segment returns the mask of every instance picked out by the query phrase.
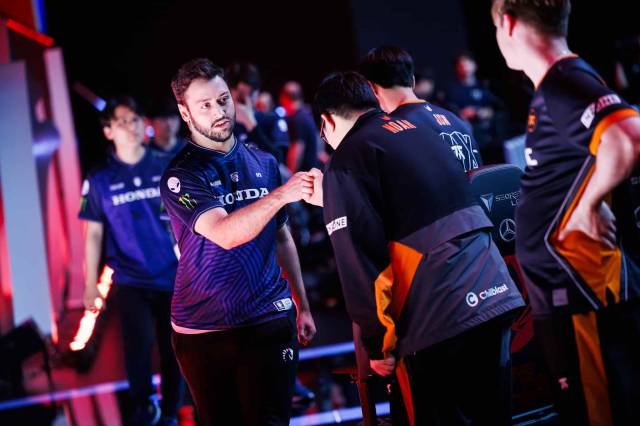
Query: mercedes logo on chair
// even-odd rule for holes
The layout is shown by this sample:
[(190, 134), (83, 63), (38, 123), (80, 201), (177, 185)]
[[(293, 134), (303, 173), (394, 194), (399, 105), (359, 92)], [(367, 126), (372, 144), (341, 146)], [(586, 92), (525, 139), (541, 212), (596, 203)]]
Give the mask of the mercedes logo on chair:
[(502, 240), (506, 242), (510, 242), (514, 240), (515, 236), (516, 226), (514, 220), (508, 218), (503, 220), (500, 224), (499, 229), (499, 233)]

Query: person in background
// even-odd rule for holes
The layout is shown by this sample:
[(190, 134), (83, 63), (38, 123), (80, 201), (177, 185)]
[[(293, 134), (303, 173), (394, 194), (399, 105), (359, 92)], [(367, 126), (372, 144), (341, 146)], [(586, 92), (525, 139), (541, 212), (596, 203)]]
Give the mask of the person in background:
[[(80, 218), (86, 222), (86, 240), (85, 244), (86, 276), (84, 303), (87, 310), (103, 309), (105, 303), (97, 289), (99, 263), (104, 245), (107, 265), (113, 269), (114, 297), (121, 321), (125, 365), (133, 407), (130, 423), (134, 426), (166, 425), (177, 426), (177, 409), (182, 400), (184, 386), (171, 344), (170, 307), (177, 263), (171, 236), (161, 216), (160, 177), (171, 159), (168, 155), (143, 146), (144, 128), (141, 113), (135, 101), (128, 96), (109, 100), (100, 117), (104, 135), (115, 147), (106, 164), (90, 173), (83, 183)], [(156, 338), (160, 354), (162, 404), (158, 405), (152, 381), (152, 349)]]
[(234, 133), (239, 142), (256, 146), (260, 149), (273, 155), (279, 163), (283, 163), (289, 144), (289, 136), (286, 120), (271, 111), (263, 112), (256, 108), (261, 86), (261, 79), (258, 68), (250, 63), (235, 62), (225, 69), (225, 78), (228, 82), (236, 108), (236, 125)]
[(466, 52), (458, 55), (454, 62), (455, 79), (447, 86), (444, 96), (444, 100), (449, 109), (450, 109), (472, 125), (474, 135), (483, 156), (487, 164), (503, 162), (502, 143), (503, 134), (501, 124), (500, 113), (503, 108), (502, 103), (477, 77), (477, 64), (473, 56)]
[[(616, 191), (626, 184), (640, 157), (640, 114), (604, 83), (595, 69), (570, 50), (567, 40), (571, 4), (570, 0), (493, 0), (491, 12), (496, 30), (497, 43), (509, 69), (523, 71), (536, 88), (530, 106), (525, 146), (526, 168), (521, 181), (520, 196), (516, 210), (516, 255), (525, 275), (535, 323), (535, 333), (551, 372), (556, 408), (564, 425), (640, 425), (640, 256), (629, 249), (625, 239), (637, 237), (637, 227), (620, 227), (612, 211), (621, 196), (630, 204), (629, 195)], [(631, 207), (617, 210), (627, 224), (634, 224)]]
[(289, 131), (290, 143), (286, 161), (287, 166), (292, 173), (302, 170), (308, 170), (321, 164), (318, 158), (320, 152), (324, 152), (322, 147), (319, 143), (318, 129), (316, 125), (309, 107), (305, 105), (302, 88), (298, 82), (290, 81), (284, 84), (281, 90), (279, 98), (280, 105), (285, 109)]

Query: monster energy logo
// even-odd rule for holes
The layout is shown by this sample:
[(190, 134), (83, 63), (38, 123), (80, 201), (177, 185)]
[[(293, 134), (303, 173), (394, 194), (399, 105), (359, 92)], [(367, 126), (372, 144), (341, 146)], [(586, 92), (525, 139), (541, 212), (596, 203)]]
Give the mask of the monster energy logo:
[(189, 193), (185, 193), (180, 197), (178, 201), (189, 210), (193, 209), (197, 206), (197, 202), (192, 198), (191, 197)]

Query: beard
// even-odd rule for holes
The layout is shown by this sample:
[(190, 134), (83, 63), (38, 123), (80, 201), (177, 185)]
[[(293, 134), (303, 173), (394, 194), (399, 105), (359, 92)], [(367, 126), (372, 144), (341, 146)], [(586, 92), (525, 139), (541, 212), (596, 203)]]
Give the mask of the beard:
[[(194, 120), (192, 120), (192, 124), (194, 129), (203, 136), (209, 139), (214, 142), (220, 143), (224, 143), (232, 136), (235, 125), (235, 115), (218, 120), (210, 125), (209, 127), (203, 126), (198, 123)], [(215, 126), (226, 120), (230, 120), (230, 126), (226, 129), (216, 129)]]

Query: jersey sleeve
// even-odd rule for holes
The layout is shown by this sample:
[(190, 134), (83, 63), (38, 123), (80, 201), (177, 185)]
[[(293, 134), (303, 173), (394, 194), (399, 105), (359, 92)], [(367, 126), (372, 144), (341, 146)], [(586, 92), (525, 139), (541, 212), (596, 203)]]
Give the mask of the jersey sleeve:
[[(630, 116), (639, 115), (634, 109), (617, 94), (609, 88), (605, 84), (598, 76), (582, 69), (574, 69), (566, 72), (560, 77), (553, 80), (544, 90), (544, 98), (551, 118), (558, 131), (564, 132), (566, 140), (570, 143), (584, 146), (586, 144), (592, 155), (596, 155), (599, 147), (601, 136), (610, 125)], [(578, 137), (574, 135), (582, 135), (585, 129), (593, 131), (592, 136), (588, 141), (583, 137)]]
[(101, 192), (99, 187), (94, 179), (90, 176), (83, 181), (81, 192), (81, 204), (78, 217), (81, 219), (99, 222), (103, 222), (105, 218), (103, 207), (101, 201)]
[(361, 328), (363, 344), (371, 359), (380, 359), (394, 350), (396, 345), (395, 324), (390, 312), (393, 276), (382, 219), (372, 204), (367, 182), (369, 178), (344, 171), (329, 170), (325, 176), (323, 182), (324, 206), (324, 215), (326, 226), (333, 248), (347, 309), (351, 317)]
[(216, 189), (203, 178), (197, 176), (189, 172), (179, 169), (169, 169), (163, 174), (160, 187), (162, 201), (172, 221), (178, 220), (185, 226), (195, 233), (195, 224), (198, 218), (204, 213), (214, 208), (223, 208), (224, 204), (222, 198), (224, 195), (221, 190)]

